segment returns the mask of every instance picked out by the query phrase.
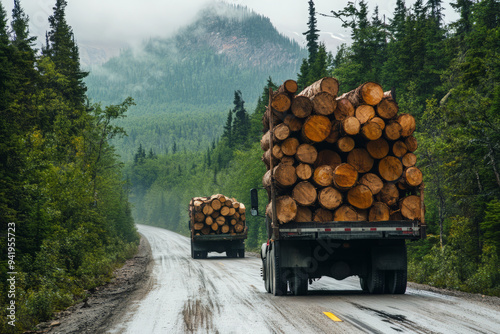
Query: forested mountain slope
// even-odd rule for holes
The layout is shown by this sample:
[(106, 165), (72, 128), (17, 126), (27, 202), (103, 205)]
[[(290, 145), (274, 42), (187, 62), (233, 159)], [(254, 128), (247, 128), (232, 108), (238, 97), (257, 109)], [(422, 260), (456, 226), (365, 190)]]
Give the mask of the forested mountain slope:
[(255, 103), (269, 75), (276, 83), (297, 75), (300, 63), (307, 54), (298, 44), (279, 34), (268, 18), (256, 14), (243, 7), (218, 3), (200, 12), (196, 21), (180, 30), (174, 36), (167, 39), (155, 38), (145, 42), (140, 50), (126, 50), (100, 67), (94, 67), (86, 81), (89, 89), (87, 94), (91, 100), (106, 103), (115, 103), (129, 96), (133, 97), (138, 106), (130, 110), (128, 117), (121, 124), (130, 135), (116, 143), (117, 149), (123, 160), (128, 160), (141, 143), (146, 150), (154, 149), (155, 153), (164, 153), (174, 145), (179, 149), (195, 150), (204, 148), (221, 134), (225, 116), (231, 106), (235, 90), (243, 90), (243, 98), (250, 103)]

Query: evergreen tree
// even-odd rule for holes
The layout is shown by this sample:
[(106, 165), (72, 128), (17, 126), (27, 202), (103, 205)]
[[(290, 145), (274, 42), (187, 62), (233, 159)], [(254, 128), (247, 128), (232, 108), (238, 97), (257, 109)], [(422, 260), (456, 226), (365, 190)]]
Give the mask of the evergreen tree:
[(233, 142), (233, 114), (232, 110), (229, 110), (225, 125), (224, 125), (222, 137), (227, 139), (229, 145), (231, 146)]
[(250, 120), (247, 112), (244, 106), (244, 102), (241, 91), (238, 90), (234, 92), (234, 107), (232, 111), (234, 114), (234, 118), (232, 130), (232, 134), (233, 140), (236, 145), (246, 145), (250, 130)]
[(313, 63), (317, 54), (319, 46), (318, 43), (319, 34), (318, 34), (316, 14), (315, 6), (313, 0), (308, 0), (309, 9), (309, 13), (308, 30), (302, 34), (306, 36), (307, 43), (307, 47), (309, 54), (309, 58), (308, 60), (309, 64)]

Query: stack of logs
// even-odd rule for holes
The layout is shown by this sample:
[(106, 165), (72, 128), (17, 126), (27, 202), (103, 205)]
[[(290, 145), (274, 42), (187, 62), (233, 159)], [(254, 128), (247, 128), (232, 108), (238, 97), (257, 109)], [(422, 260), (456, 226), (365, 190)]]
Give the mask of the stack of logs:
[(244, 204), (237, 201), (233, 198), (229, 198), (221, 194), (217, 194), (210, 197), (198, 197), (192, 198), (189, 204), (189, 213), (191, 221), (191, 229), (194, 235), (223, 234), (236, 234), (245, 232), (245, 208)]
[(420, 220), (421, 214), (420, 186), (422, 182), (422, 173), (416, 166), (416, 156), (413, 152), (417, 149), (417, 141), (412, 135), (416, 126), (414, 117), (409, 114), (399, 113), (398, 106), (390, 91), (385, 93), (378, 83), (368, 82), (349, 92), (337, 97), (339, 82), (334, 78), (326, 77), (314, 83), (298, 94), (296, 81), (288, 80), (275, 92), (271, 93), (270, 105), (263, 118), (264, 132), (260, 145), (265, 152), (262, 158), (268, 170), (263, 179), (263, 184), (270, 194), (266, 213), (272, 217), (271, 184), (274, 178), (276, 192), (276, 212), (279, 223), (295, 222), (358, 221)]

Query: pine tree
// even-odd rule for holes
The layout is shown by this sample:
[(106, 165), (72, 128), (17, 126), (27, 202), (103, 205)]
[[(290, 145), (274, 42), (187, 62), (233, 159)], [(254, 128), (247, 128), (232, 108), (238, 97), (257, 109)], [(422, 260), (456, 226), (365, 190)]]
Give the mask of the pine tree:
[(234, 91), (234, 109), (233, 107), (234, 118), (232, 132), (233, 139), (234, 143), (238, 145), (242, 145), (246, 144), (249, 135), (250, 129), (250, 122), (248, 114), (244, 106), (245, 101), (243, 100), (241, 90)]
[(309, 64), (313, 63), (317, 54), (319, 46), (318, 41), (319, 36), (317, 27), (317, 23), (315, 6), (313, 0), (308, 0), (309, 9), (309, 13), (308, 30), (302, 34), (306, 36), (307, 43), (307, 47), (309, 54)]
[(232, 145), (233, 141), (233, 113), (231, 109), (230, 111), (229, 109), (228, 114), (226, 121), (226, 125), (225, 123), (223, 130), (224, 129), (222, 136), (222, 138), (226, 138), (228, 142), (229, 145)]

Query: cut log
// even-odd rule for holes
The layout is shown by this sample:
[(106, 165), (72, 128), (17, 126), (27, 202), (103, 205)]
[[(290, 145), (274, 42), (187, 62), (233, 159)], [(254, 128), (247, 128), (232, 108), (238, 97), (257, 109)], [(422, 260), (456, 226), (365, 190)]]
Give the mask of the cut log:
[(230, 219), (230, 225), (234, 226), (235, 225), (237, 224), (237, 219), (233, 218), (234, 219)]
[(214, 210), (213, 209), (210, 205), (206, 204), (205, 206), (204, 204), (202, 211), (205, 216), (208, 216), (212, 214)]
[(409, 137), (405, 138), (405, 143), (409, 152), (413, 152), (417, 150), (418, 146), (418, 144), (417, 139), (413, 136), (407, 136)]
[(305, 163), (312, 164), (316, 161), (318, 153), (315, 147), (309, 144), (305, 143), (300, 145), (297, 149), (297, 152), (295, 156), (298, 161)]
[(382, 118), (378, 117), (375, 117), (371, 119), (371, 121), (377, 123), (382, 131), (385, 129), (386, 124), (384, 120)]
[(401, 137), (402, 129), (401, 124), (397, 123), (399, 122), (392, 121), (388, 123), (387, 123), (385, 127), (383, 132), (386, 139), (394, 141), (397, 140)]
[(392, 151), (393, 155), (399, 158), (401, 158), (408, 152), (406, 144), (403, 141), (399, 140), (395, 142), (392, 147)]
[(311, 165), (303, 163), (300, 163), (296, 168), (295, 170), (298, 178), (302, 180), (308, 180), (312, 177), (313, 171)]
[(335, 119), (339, 121), (341, 121), (348, 117), (352, 117), (355, 116), (355, 110), (352, 104), (348, 99), (344, 98), (338, 98), (336, 99), (337, 103), (337, 106), (334, 112)]
[(415, 166), (417, 160), (417, 156), (413, 153), (409, 152), (404, 155), (402, 159), (403, 166), (407, 168)]
[(290, 133), (290, 129), (286, 124), (282, 123), (273, 128), (274, 138), (277, 141), (283, 141), (289, 137)]
[(410, 167), (405, 170), (404, 177), (406, 184), (410, 186), (411, 187), (416, 187), (420, 185), (423, 181), (423, 177), (422, 173), (419, 168), (415, 167)]
[[(274, 169), (274, 178), (277, 186), (283, 188), (289, 187), (295, 184), (297, 180), (297, 176), (295, 171), (295, 167), (290, 165), (278, 164)], [(263, 183), (264, 187), (269, 188), (271, 187), (271, 170), (268, 170), (265, 174), (263, 178)]]
[(205, 219), (205, 215), (201, 212), (196, 212), (194, 216), (194, 221), (197, 222), (203, 222)]
[(312, 115), (307, 118), (304, 123), (302, 127), (302, 134), (305, 139), (309, 141), (317, 143), (322, 141), (326, 139), (330, 133), (332, 126), (331, 122), (326, 116), (318, 115)]
[(337, 79), (330, 77), (325, 77), (313, 83), (297, 95), (301, 96), (305, 96), (310, 98), (320, 92), (327, 92), (334, 96), (336, 96), (338, 92), (339, 88), (339, 84)]
[(225, 234), (229, 232), (230, 228), (228, 225), (224, 225), (222, 226), (221, 227), (221, 233)]
[(292, 114), (299, 118), (305, 118), (311, 115), (313, 108), (313, 104), (309, 98), (305, 96), (297, 96), (292, 100), (291, 109)]
[(336, 189), (332, 187), (327, 187), (322, 189), (321, 189), (318, 194), (318, 202), (320, 206), (326, 209), (331, 210), (335, 209), (341, 205), (342, 203), (342, 194)]
[(313, 105), (313, 113), (326, 116), (332, 114), (336, 108), (336, 103), (335, 96), (327, 92), (319, 92), (310, 98)]
[[(265, 112), (262, 118), (262, 122), (263, 126), (266, 131), (269, 129), (270, 129), (270, 124), (271, 122), (269, 118), (269, 112)], [(271, 118), (273, 126), (273, 127), (281, 123), (283, 115), (278, 116), (273, 113), (271, 113)]]
[(346, 136), (338, 139), (337, 143), (336, 143), (339, 150), (344, 153), (347, 153), (353, 150), (355, 146), (355, 142), (353, 138), (348, 136)]
[(333, 183), (336, 188), (340, 190), (347, 190), (353, 187), (356, 183), (358, 179), (358, 172), (353, 166), (348, 163), (344, 163), (336, 167), (333, 173)]
[(402, 129), (401, 136), (406, 137), (412, 135), (416, 128), (416, 124), (415, 119), (412, 115), (408, 114), (402, 114), (397, 117), (396, 121), (401, 125)]
[(297, 152), (297, 149), (299, 145), (299, 141), (297, 138), (291, 137), (289, 138), (287, 138), (281, 145), (281, 151), (282, 151), (284, 155), (290, 156), (294, 156)]
[(207, 225), (211, 225), (213, 222), (214, 221), (212, 217), (211, 216), (207, 216), (205, 219), (205, 224)]
[(206, 226), (202, 228), (201, 232), (203, 235), (207, 235), (211, 232), (211, 228), (210, 226)]
[(337, 142), (337, 141), (340, 137), (340, 133), (341, 125), (340, 121), (338, 121), (334, 120), (333, 122), (332, 120), (332, 127), (328, 136), (325, 140), (327, 142), (331, 144), (333, 144)]
[(357, 215), (357, 220), (360, 221), (368, 221), (368, 216), (369, 212), (368, 209), (356, 209)]
[(359, 133), (361, 125), (359, 121), (356, 117), (348, 117), (342, 121), (341, 124), (341, 129), (344, 134), (351, 136), (357, 135)]
[(221, 216), (218, 216), (215, 220), (215, 221), (212, 225), (216, 224), (218, 226), (224, 225), (226, 220), (225, 216), (219, 215)]
[(312, 212), (310, 208), (302, 206), (298, 206), (297, 209), (297, 214), (294, 220), (296, 222), (311, 222), (312, 220)]
[(291, 105), (291, 100), (287, 93), (276, 93), (272, 98), (271, 106), (274, 112), (275, 111), (281, 113), (283, 113), (289, 109)]
[(267, 168), (270, 168), (271, 160), (272, 158), (272, 162), (275, 166), (282, 157), (283, 157), (283, 153), (280, 145), (276, 145), (272, 147), (274, 148), (269, 149), (265, 152), (264, 153), (262, 157), (262, 161), (266, 164)]
[(333, 169), (331, 166), (327, 165), (321, 165), (323, 166), (319, 166), (314, 170), (313, 175), (313, 180), (315, 184), (322, 187), (326, 187), (331, 185), (333, 181)]
[(193, 226), (194, 230), (200, 231), (198, 230), (202, 230), (205, 225), (203, 222), (197, 222), (196, 224), (195, 222)]
[(236, 214), (236, 209), (232, 207), (228, 209), (230, 210), (229, 215), (230, 216), (234, 216), (235, 212)]
[(386, 204), (389, 206), (392, 206), (397, 203), (397, 202), (399, 198), (399, 193), (398, 189), (396, 185), (391, 183), (386, 183), (382, 189), (377, 196), (377, 200)]
[(383, 179), (390, 182), (395, 181), (401, 177), (403, 172), (403, 166), (401, 162), (398, 158), (392, 156), (388, 156), (380, 160), (378, 168), (379, 174)]
[(316, 160), (314, 163), (314, 167), (316, 168), (319, 166), (324, 165), (328, 165), (332, 167), (334, 169), (343, 162), (340, 156), (337, 152), (330, 150), (323, 150), (318, 153), (318, 155)]
[[(277, 197), (276, 202), (276, 210), (277, 218), (280, 223), (286, 223), (294, 220), (297, 214), (297, 204), (293, 198), (287, 195)], [(272, 218), (272, 200), (268, 206), (268, 210), (266, 210), (266, 214), (269, 214)]]
[(421, 218), (421, 201), (420, 197), (415, 195), (411, 195), (401, 200), (400, 204), (400, 208), (402, 216), (408, 219), (413, 220), (420, 220)]
[(370, 141), (366, 144), (366, 148), (368, 152), (374, 159), (378, 159), (378, 160), (382, 159), (388, 155), (390, 149), (388, 142), (384, 139), (380, 138), (374, 141)]
[(382, 100), (383, 96), (383, 91), (382, 87), (378, 84), (373, 82), (368, 82), (363, 84), (355, 89), (342, 95), (341, 98), (347, 98), (352, 104), (355, 108), (362, 104), (366, 104), (374, 106), (378, 104)]
[(334, 221), (358, 221), (358, 215), (355, 209), (348, 205), (341, 205), (334, 213)]
[(334, 220), (334, 214), (332, 211), (322, 208), (316, 209), (313, 215), (313, 221), (316, 222), (329, 222)]
[(356, 108), (355, 113), (355, 117), (359, 120), (360, 124), (363, 124), (369, 121), (373, 118), (375, 117), (375, 110), (373, 106), (367, 105), (361, 105)]
[(244, 231), (245, 227), (243, 223), (237, 223), (234, 227), (235, 232), (238, 233), (242, 233)]
[(351, 165), (360, 173), (365, 173), (369, 172), (372, 168), (374, 164), (374, 159), (370, 155), (367, 150), (360, 148), (355, 148), (348, 154), (347, 158), (347, 162)]
[(376, 108), (376, 112), (378, 116), (386, 120), (389, 120), (394, 118), (397, 114), (399, 109), (397, 104), (393, 99), (389, 98), (383, 98), (377, 106)]
[(219, 229), (219, 225), (215, 222), (211, 225), (210, 224), (210, 228), (213, 230), (211, 231), (217, 231)]
[(286, 165), (293, 165), (295, 164), (295, 160), (294, 157), (290, 156), (283, 156), (281, 160), (280, 161), (281, 164)]
[(284, 118), (283, 123), (286, 124), (288, 126), (291, 132), (296, 132), (300, 131), (303, 125), (302, 122), (302, 120), (298, 118), (291, 114), (289, 114)]
[(210, 216), (214, 219), (220, 216), (220, 212), (218, 211), (214, 211)]
[(302, 181), (297, 184), (293, 189), (292, 194), (293, 199), (300, 205), (304, 206), (308, 206), (313, 205), (317, 198), (317, 193), (316, 189), (310, 182), (306, 181)]
[(369, 139), (367, 140), (373, 141), (378, 139), (382, 137), (383, 132), (379, 125), (376, 122), (370, 121), (364, 124), (363, 124), (360, 131), (364, 138)]
[(238, 213), (241, 214), (245, 214), (246, 210), (246, 208), (244, 204), (242, 203), (240, 203), (240, 205), (238, 209)]
[(373, 173), (367, 173), (362, 176), (359, 183), (364, 185), (368, 187), (371, 191), (373, 195), (377, 195), (381, 190), (383, 188), (384, 184), (380, 177)]
[(403, 217), (401, 213), (401, 210), (397, 210), (395, 211), (391, 211), (390, 216), (390, 220), (394, 221), (403, 220)]
[(385, 203), (381, 202), (375, 202), (371, 208), (370, 207), (368, 219), (370, 221), (388, 221), (390, 218), (390, 210), (389, 208)]
[(349, 190), (347, 196), (347, 200), (349, 204), (359, 209), (367, 209), (372, 206), (373, 202), (373, 195), (370, 188), (362, 184), (359, 184)]
[(226, 206), (223, 206), (220, 210), (221, 215), (224, 216), (228, 216), (230, 213), (230, 208)]
[(278, 89), (278, 91), (279, 93), (284, 92), (290, 94), (294, 94), (297, 92), (298, 88), (297, 82), (294, 80), (288, 79), (290, 80), (286, 80)]

